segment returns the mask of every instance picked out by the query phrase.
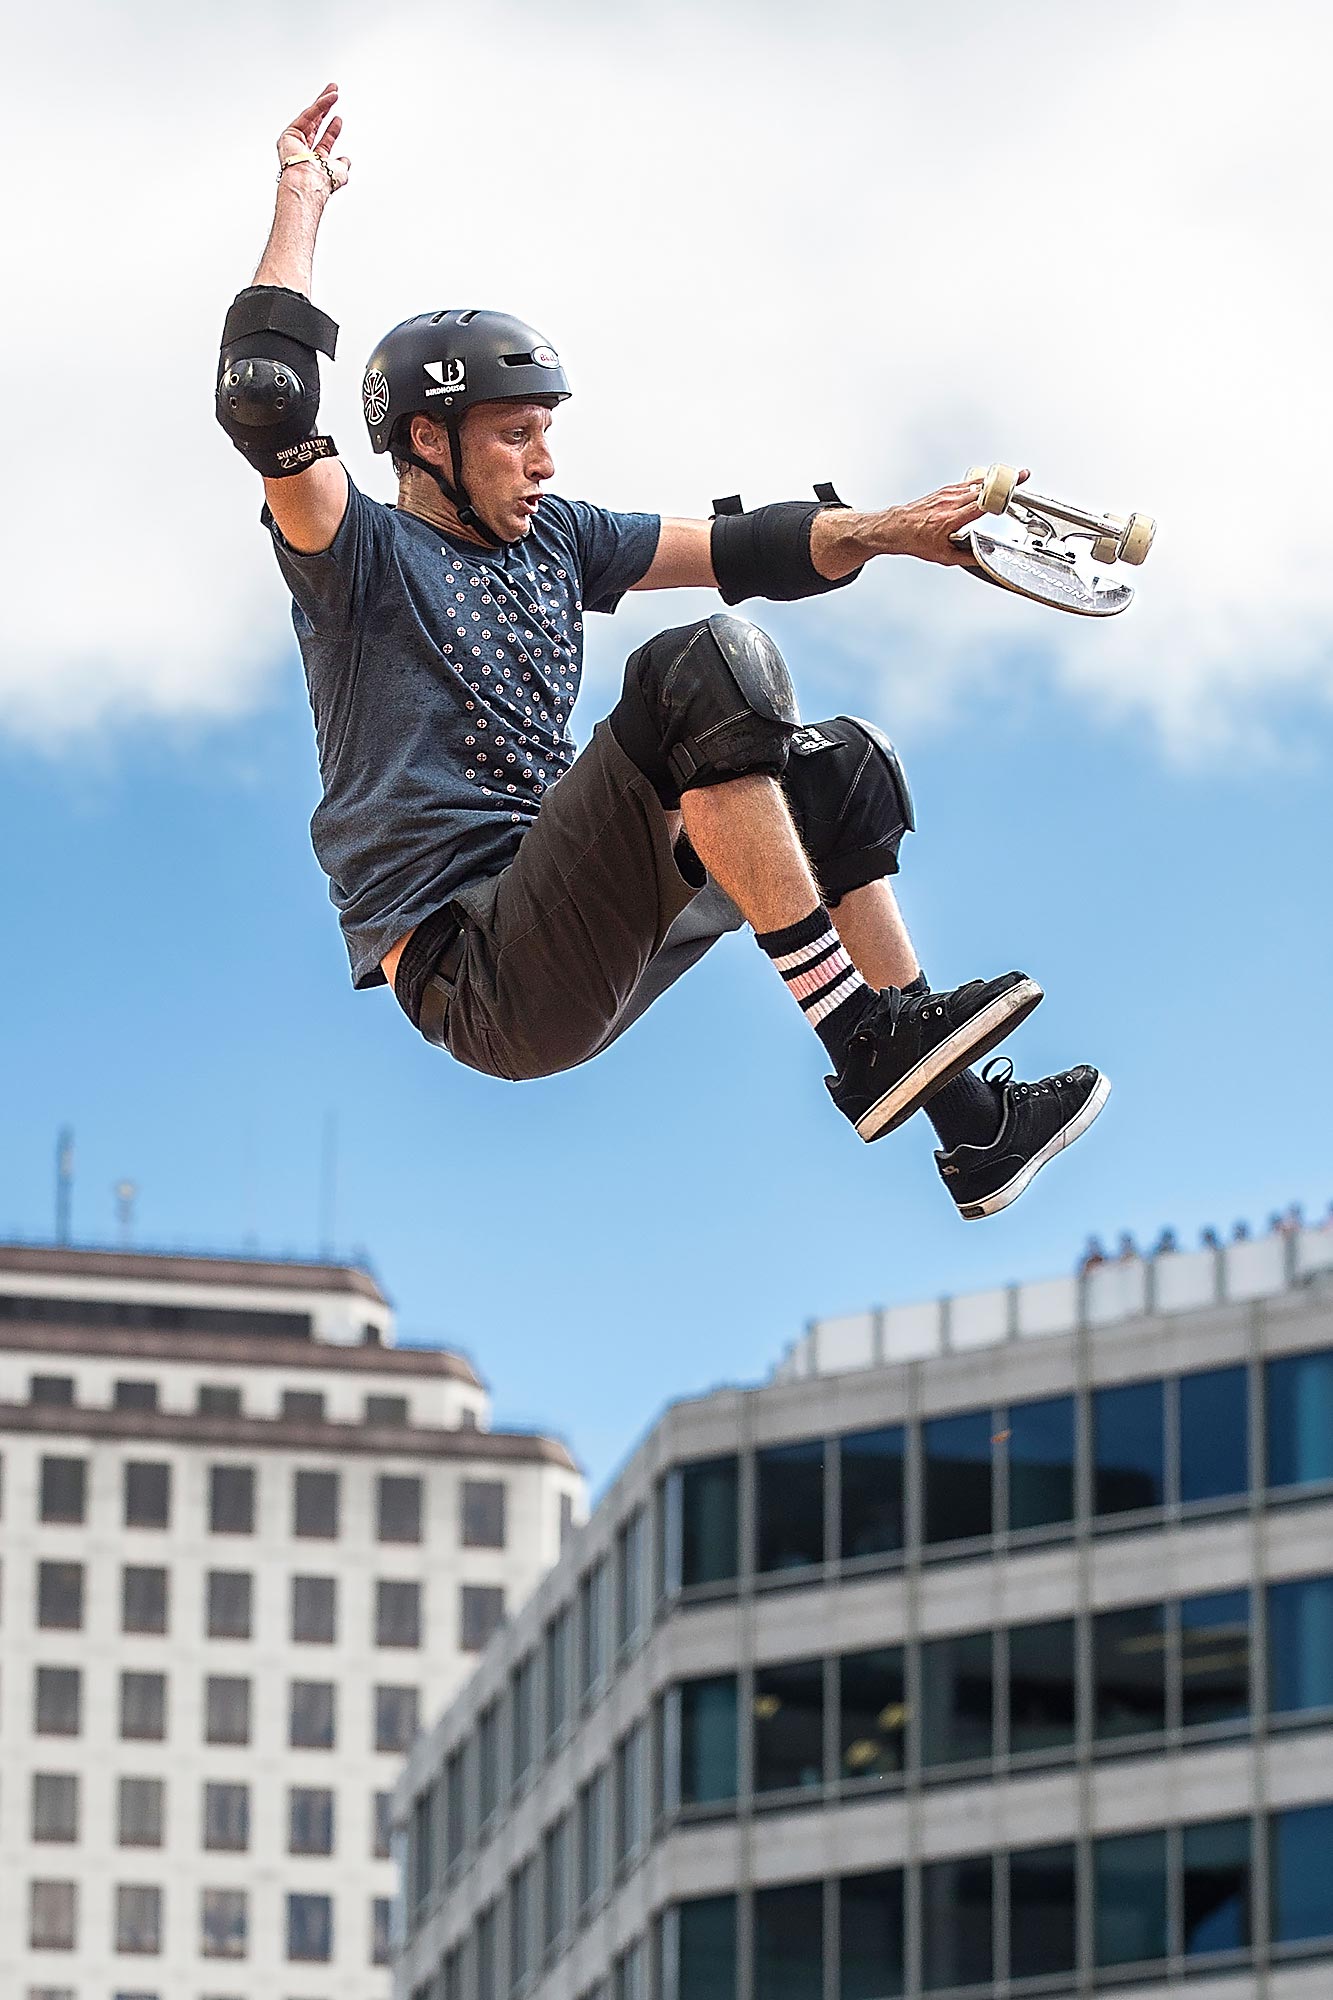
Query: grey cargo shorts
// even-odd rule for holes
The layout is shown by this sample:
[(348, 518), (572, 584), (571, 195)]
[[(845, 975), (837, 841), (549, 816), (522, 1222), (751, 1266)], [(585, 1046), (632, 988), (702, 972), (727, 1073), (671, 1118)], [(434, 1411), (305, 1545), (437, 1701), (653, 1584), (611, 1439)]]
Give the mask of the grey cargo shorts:
[(449, 1053), (468, 1067), (505, 1080), (525, 1080), (556, 1074), (589, 1060), (616, 1039), (721, 936), (742, 926), (735, 904), (706, 876), (687, 845), (674, 852), (662, 808), (650, 780), (630, 761), (603, 720), (568, 772), (547, 791), (513, 861), (497, 876), (469, 885), (452, 899), (462, 925), (461, 950), (444, 1032)]

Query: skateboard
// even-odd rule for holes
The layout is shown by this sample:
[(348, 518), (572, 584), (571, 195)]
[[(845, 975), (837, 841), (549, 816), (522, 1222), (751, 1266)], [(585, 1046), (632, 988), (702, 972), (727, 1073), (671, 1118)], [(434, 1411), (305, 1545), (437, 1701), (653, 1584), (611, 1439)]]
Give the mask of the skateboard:
[(1141, 566), (1152, 547), (1157, 524), (1150, 516), (1136, 512), (1125, 519), (1088, 510), (1032, 492), (1013, 467), (995, 463), (987, 469), (972, 468), (966, 479), (982, 482), (979, 503), (985, 513), (1016, 524), (1019, 534), (1002, 536), (980, 521), (954, 535), (954, 544), (970, 551), (969, 571), (981, 579), (1054, 608), (1085, 616), (1104, 617), (1125, 611), (1135, 594), (1129, 584), (1106, 578), (1101, 571), (1118, 562)]

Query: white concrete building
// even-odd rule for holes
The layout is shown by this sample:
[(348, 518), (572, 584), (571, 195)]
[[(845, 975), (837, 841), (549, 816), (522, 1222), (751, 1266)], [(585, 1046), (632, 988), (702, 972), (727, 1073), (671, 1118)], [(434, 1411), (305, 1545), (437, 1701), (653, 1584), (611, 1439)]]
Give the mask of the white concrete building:
[(396, 1348), (390, 1305), (367, 1272), (342, 1267), (0, 1245), (0, 1995), (5, 2000), (377, 2000), (388, 1993), (389, 1799), (416, 1725), (453, 1696), (502, 1617), (527, 1597), (584, 1511), (582, 1478), (563, 1444), (488, 1429), (488, 1395), (467, 1359), (454, 1352)]
[(468, 1685), (412, 1750), (394, 1801), (404, 1858), (405, 1941), (395, 1969), (395, 2000), (1073, 2000), (1110, 1993), (1142, 2000), (1329, 2000), (1333, 1992), (1333, 1227), (812, 1326), (764, 1387), (723, 1390), (667, 1409), (528, 1604), (497, 1634)]

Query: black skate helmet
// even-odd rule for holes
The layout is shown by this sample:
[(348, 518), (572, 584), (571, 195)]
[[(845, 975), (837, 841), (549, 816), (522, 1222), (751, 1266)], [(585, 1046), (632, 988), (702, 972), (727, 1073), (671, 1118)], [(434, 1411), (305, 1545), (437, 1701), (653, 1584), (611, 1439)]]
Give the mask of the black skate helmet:
[[(475, 512), (462, 479), (460, 424), (463, 412), (474, 404), (499, 400), (538, 401), (554, 406), (572, 393), (557, 353), (535, 329), (511, 315), (483, 309), (455, 309), (417, 315), (395, 327), (384, 337), (369, 361), (362, 385), (363, 410), (373, 451), (393, 455), (428, 472), (458, 510), (460, 521), (495, 542), (499, 540)], [(439, 468), (414, 455), (407, 432), (412, 414), (425, 414), (443, 425), (449, 440), (453, 478), (447, 482)]]

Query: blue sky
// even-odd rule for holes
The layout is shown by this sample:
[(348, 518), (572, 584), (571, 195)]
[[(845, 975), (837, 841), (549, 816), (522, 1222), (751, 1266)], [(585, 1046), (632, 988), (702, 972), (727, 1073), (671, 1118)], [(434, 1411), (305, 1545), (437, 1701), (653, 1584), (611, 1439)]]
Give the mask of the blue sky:
[[(1125, 725), (1095, 725), (1021, 660), (945, 725), (898, 733), (918, 798), (920, 832), (905, 844), (901, 892), (925, 965), (939, 985), (1017, 965), (1040, 977), (1049, 997), (1012, 1046), (1026, 1074), (1087, 1058), (1105, 1067), (1116, 1088), (1100, 1125), (1005, 1217), (964, 1226), (936, 1182), (926, 1121), (865, 1148), (825, 1101), (822, 1051), (746, 934), (725, 943), (603, 1059), (566, 1077), (517, 1088), (472, 1076), (418, 1042), (386, 993), (355, 995), (305, 831), (315, 777), (303, 688), (275, 580), (272, 696), (253, 716), (226, 726), (130, 728), (53, 756), (10, 745), (0, 755), (13, 967), (4, 1005), (10, 1063), (0, 1181), (0, 1228), (37, 1235), (50, 1229), (53, 1139), (62, 1121), (77, 1131), (76, 1235), (114, 1237), (113, 1181), (136, 1180), (140, 1240), (311, 1252), (318, 1244), (324, 1121), (338, 1119), (338, 1243), (366, 1247), (398, 1307), (405, 1338), (449, 1340), (472, 1353), (495, 1388), (498, 1419), (560, 1430), (599, 1479), (669, 1396), (758, 1375), (810, 1316), (1066, 1269), (1088, 1232), (1224, 1225), (1298, 1198), (1320, 1213), (1332, 1196), (1327, 804), (1333, 725), (1317, 712), (1289, 717), (1281, 755), (1180, 767)], [(808, 715), (846, 700), (847, 665), (820, 651), (808, 608), (784, 628)], [(582, 738), (597, 712), (590, 688), (574, 720)]]

